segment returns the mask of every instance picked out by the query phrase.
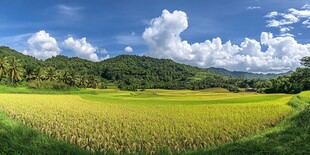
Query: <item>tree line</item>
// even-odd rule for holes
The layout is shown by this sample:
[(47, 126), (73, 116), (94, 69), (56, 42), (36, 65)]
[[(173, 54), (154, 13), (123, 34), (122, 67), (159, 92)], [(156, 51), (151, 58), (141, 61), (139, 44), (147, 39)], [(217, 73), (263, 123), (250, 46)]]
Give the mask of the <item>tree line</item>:
[(271, 86), (264, 90), (267, 93), (294, 93), (292, 94), (298, 93), (304, 90), (310, 90), (310, 58), (309, 56), (301, 59), (301, 64), (305, 67), (301, 68), (297, 68), (296, 71), (291, 74), (292, 75), (283, 76), (276, 78), (270, 80), (271, 84)]
[(303, 90), (309, 89), (309, 57), (305, 57), (300, 61), (306, 68), (300, 68), (290, 75), (282, 76), (271, 80), (263, 79), (250, 79), (242, 77), (235, 77), (219, 75), (211, 72), (205, 69), (177, 63), (168, 59), (158, 59), (145, 56), (126, 55), (122, 55), (99, 62), (93, 62), (75, 57), (71, 58), (59, 55), (42, 61), (30, 56), (24, 55), (7, 47), (0, 47), (0, 83), (16, 85), (17, 84), (25, 83), (34, 88), (47, 86), (54, 87), (58, 89), (70, 87), (87, 88), (106, 88), (108, 84), (115, 86), (122, 90), (128, 90), (135, 91), (141, 89), (187, 89), (196, 90), (217, 87), (222, 87), (234, 92), (240, 91), (240, 88), (256, 88), (260, 92), (270, 93), (274, 92), (289, 93), (297, 93)]
[(66, 88), (66, 85), (71, 87), (88, 88), (92, 88), (105, 87), (100, 85), (101, 80), (97, 77), (92, 75), (81, 75), (77, 73), (73, 70), (69, 68), (59, 69), (54, 68), (56, 67), (51, 66), (45, 67), (47, 66), (37, 66), (33, 69), (28, 68), (24, 68), (20, 62), (20, 60), (12, 56), (10, 57), (0, 57), (0, 82), (6, 84), (16, 85), (18, 83), (22, 81), (29, 83), (33, 88), (39, 88), (40, 86), (45, 87), (46, 84), (50, 85), (53, 87), (61, 89), (61, 86)]

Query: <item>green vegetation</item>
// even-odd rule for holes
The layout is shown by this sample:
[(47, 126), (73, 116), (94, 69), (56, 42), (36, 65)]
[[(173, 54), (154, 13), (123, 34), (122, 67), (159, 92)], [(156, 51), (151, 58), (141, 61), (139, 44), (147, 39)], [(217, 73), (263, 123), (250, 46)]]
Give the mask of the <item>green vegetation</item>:
[[(86, 150), (90, 153), (163, 154), (187, 153), (200, 154), (251, 154), (255, 153), (268, 154), (309, 154), (309, 112), (310, 92), (305, 90), (310, 90), (310, 57), (301, 58), (301, 64), (305, 65), (289, 75), (281, 76), (273, 74), (267, 75), (248, 74), (241, 72), (226, 72), (226, 70), (214, 69), (218, 73), (187, 65), (177, 63), (167, 59), (157, 59), (144, 56), (123, 55), (100, 62), (93, 62), (74, 57), (57, 56), (43, 61), (27, 56), (5, 47), (0, 47), (0, 112), (0, 153), (42, 154), (46, 151), (53, 154), (85, 154), (82, 149)], [(299, 94), (295, 96), (288, 94), (261, 94), (243, 92), (252, 90), (262, 93), (284, 93)], [(269, 128), (276, 125), (288, 115), (290, 116), (274, 128)], [(279, 76), (275, 79), (267, 80), (269, 76)], [(298, 150), (299, 145), (305, 148)], [(256, 80), (255, 76), (263, 78)], [(232, 74), (226, 76), (218, 74)]]
[(30, 89), (29, 87), (23, 86), (9, 87), (11, 86), (0, 85), (0, 93), (13, 94), (96, 94), (98, 93), (94, 90), (84, 89), (75, 89), (71, 88), (70, 91), (56, 90), (50, 90), (42, 89), (44, 90), (38, 89)]
[[(177, 63), (167, 59), (157, 59), (144, 56), (122, 55), (100, 62), (93, 62), (74, 57), (70, 58), (63, 56), (58, 56), (42, 61), (36, 59), (30, 56), (24, 55), (6, 47), (0, 47), (0, 84), (16, 86), (25, 83), (29, 84), (32, 89), (51, 89), (60, 90), (58, 89), (69, 90), (63, 84), (73, 87), (80, 88), (107, 88), (107, 85), (113, 85), (122, 90), (128, 90), (135, 91), (139, 89), (185, 89), (198, 90), (217, 87), (225, 88), (233, 92), (240, 92), (239, 88), (249, 88), (247, 87), (258, 88), (268, 85), (268, 81), (257, 79), (248, 80), (243, 78), (233, 78), (215, 74), (203, 69), (187, 65)], [(9, 63), (13, 61), (15, 64)]]
[(198, 151), (190, 153), (191, 154), (241, 154), (310, 154), (310, 142), (309, 144), (310, 137), (309, 133), (310, 125), (310, 91), (306, 91), (299, 94), (293, 97), (289, 103), (295, 110), (282, 122), (274, 128), (269, 129), (261, 133), (251, 137), (244, 138), (240, 140), (222, 145), (222, 146), (202, 151)]
[[(42, 89), (67, 90), (71, 89), (67, 87), (80, 88), (99, 88), (104, 89), (108, 86), (116, 86), (122, 90), (136, 91), (140, 89), (169, 89), (178, 90), (182, 89), (199, 90), (218, 87), (224, 88), (232, 92), (239, 92), (248, 88), (254, 88), (261, 93), (298, 93), (304, 90), (310, 90), (310, 76), (309, 57), (301, 58), (301, 63), (307, 68), (298, 68), (294, 73), (274, 74), (254, 74), (242, 72), (230, 72), (226, 70), (213, 68), (205, 69), (177, 63), (168, 59), (158, 59), (144, 56), (122, 55), (100, 62), (93, 62), (74, 57), (70, 58), (63, 56), (58, 56), (42, 61), (36, 59), (30, 56), (27, 56), (6, 47), (0, 47), (0, 84), (15, 86), (24, 83), (30, 84), (30, 88), (44, 90)], [(271, 77), (278, 77), (274, 79), (268, 80)]]
[(77, 88), (87, 88), (85, 87), (94, 88), (105, 88), (105, 86), (102, 82), (103, 80), (99, 77), (100, 73), (94, 71), (98, 69), (95, 63), (77, 58), (69, 58), (62, 56), (60, 56), (43, 61), (38, 60), (30, 56), (27, 56), (6, 47), (0, 47), (0, 84), (4, 85), (15, 86), (28, 83), (30, 88), (42, 90), (61, 90), (65, 91), (72, 90), (68, 87)]
[(30, 128), (9, 118), (2, 113), (0, 113), (0, 153), (3, 154), (89, 154), (89, 153), (76, 146), (68, 144), (68, 143), (51, 138), (43, 134), (33, 130)]
[(271, 80), (271, 87), (270, 87), (264, 91), (268, 93), (298, 93), (304, 90), (310, 90), (310, 57), (303, 57), (305, 58), (301, 59), (301, 64), (302, 64), (306, 67), (304, 68), (298, 68), (295, 72), (288, 76), (284, 76), (276, 78)]
[(258, 79), (263, 79), (268, 80), (279, 77), (279, 76), (283, 76), (291, 74), (294, 71), (291, 71), (283, 73), (278, 74), (272, 73), (265, 74), (259, 73), (261, 74), (256, 73), (252, 73), (240, 71), (231, 71), (221, 68), (209, 67), (211, 68), (207, 68), (207, 70), (213, 73), (224, 76), (228, 76), (236, 78), (240, 78), (238, 77), (244, 78), (249, 80)]
[[(267, 128), (275, 125), (291, 112), (292, 108), (287, 104), (292, 96), (283, 94), (273, 95), (250, 93), (217, 93), (201, 91), (181, 90), (176, 91), (172, 90), (148, 90), (137, 92), (131, 92), (106, 89), (108, 90), (95, 90), (98, 95), (82, 94), (78, 96), (74, 95), (10, 94), (0, 94), (0, 111), (4, 113), (8, 116), (50, 137), (69, 142), (69, 143), (78, 145), (84, 149), (92, 152), (97, 151), (105, 153), (139, 153), (148, 154), (155, 153), (159, 154), (166, 153), (182, 153), (195, 150), (199, 150), (221, 145), (227, 142), (231, 142), (242, 137), (254, 134)], [(223, 91), (219, 89), (214, 91)]]

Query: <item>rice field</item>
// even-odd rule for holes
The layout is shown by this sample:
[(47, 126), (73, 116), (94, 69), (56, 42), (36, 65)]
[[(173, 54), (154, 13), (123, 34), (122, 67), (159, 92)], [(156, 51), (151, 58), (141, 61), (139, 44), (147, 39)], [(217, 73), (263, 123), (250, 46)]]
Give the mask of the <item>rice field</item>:
[(51, 95), (29, 94), (0, 94), (0, 111), (12, 118), (23, 123), (32, 128), (54, 138), (78, 145), (86, 150), (93, 152), (109, 153), (144, 154), (181, 153), (213, 147), (228, 142), (247, 136), (254, 134), (267, 128), (275, 125), (291, 112), (292, 108), (287, 104), (292, 96), (283, 94), (268, 94), (270, 95), (251, 93), (236, 93), (201, 91), (196, 91), (148, 90), (141, 92), (130, 92), (114, 90), (97, 91), (97, 95), (84, 94), (76, 95)]

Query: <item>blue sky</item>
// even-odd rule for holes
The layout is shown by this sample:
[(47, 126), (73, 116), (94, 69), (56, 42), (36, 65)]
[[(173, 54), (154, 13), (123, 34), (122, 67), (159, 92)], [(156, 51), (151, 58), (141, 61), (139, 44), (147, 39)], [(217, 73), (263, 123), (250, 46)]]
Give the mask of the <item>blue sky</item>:
[[(151, 44), (150, 39), (154, 41), (154, 37), (162, 37), (163, 35), (154, 35), (142, 37), (146, 28), (155, 28), (154, 22), (152, 26), (151, 20), (162, 17), (164, 20), (163, 11), (165, 9), (174, 16), (173, 11), (177, 10), (185, 12), (188, 25), (182, 29), (178, 36), (181, 41), (186, 40), (190, 46), (196, 43), (201, 43), (219, 37), (223, 46), (227, 41), (231, 41), (231, 44), (239, 46), (248, 38), (253, 39), (260, 42), (261, 51), (265, 52), (271, 44), (262, 44), (260, 40), (263, 32), (273, 33), (273, 38), (280, 37), (280, 39), (287, 37), (291, 37), (301, 45), (305, 45), (310, 42), (310, 32), (305, 21), (310, 17), (299, 16), (288, 10), (292, 8), (299, 10), (310, 10), (305, 5), (310, 4), (309, 0), (288, 1), (278, 0), (236, 0), (232, 1), (222, 0), (213, 0), (173, 1), (161, 0), (155, 1), (141, 0), (123, 1), (117, 0), (113, 1), (93, 0), (55, 0), (51, 1), (39, 0), (0, 0), (0, 45), (5, 45), (17, 50), (35, 56), (33, 51), (38, 45), (38, 41), (32, 40), (34, 45), (30, 45), (29, 39), (42, 30), (47, 34), (51, 37), (55, 39), (59, 49), (56, 48), (56, 53), (69, 56), (77, 56), (92, 60), (98, 60), (107, 56), (112, 57), (122, 54), (128, 54), (147, 55), (162, 58), (170, 58), (176, 61), (202, 67), (221, 67), (232, 70), (241, 70), (255, 72), (281, 72), (298, 67), (295, 61), (287, 63), (294, 63), (283, 68), (275, 65), (270, 69), (265, 69), (267, 66), (252, 65), (243, 58), (237, 61), (245, 61), (242, 63), (224, 63), (225, 59), (217, 57), (216, 58), (206, 57), (206, 59), (199, 60), (190, 56), (186, 57), (180, 57), (180, 55), (186, 55), (185, 51), (176, 56), (175, 51), (180, 48), (172, 49), (166, 44), (174, 40), (173, 44), (178, 44), (174, 39), (166, 41), (163, 46), (159, 43), (155, 45)], [(290, 24), (278, 26), (268, 26), (267, 20), (282, 18), (285, 14), (292, 14), (298, 18), (298, 22), (294, 22)], [(84, 43), (89, 47), (93, 47), (94, 52), (88, 52), (88, 54), (97, 54), (98, 58), (95, 59), (91, 56), (86, 56), (87, 53), (79, 53), (76, 44), (83, 43), (81, 39), (85, 37)], [(277, 17), (268, 18), (265, 16), (274, 11), (278, 13)], [(264, 63), (279, 59), (285, 61), (282, 55), (272, 60), (264, 60)], [(310, 50), (306, 45), (301, 53), (307, 54)], [(289, 31), (279, 32), (280, 28), (289, 28)], [(249, 54), (252, 61), (256, 60), (254, 55)], [(174, 53), (167, 54), (161, 49), (164, 49)], [(202, 53), (199, 51), (194, 54), (190, 53), (196, 57), (201, 57), (196, 53)], [(162, 31), (160, 34), (171, 34), (170, 32)], [(123, 50), (129, 46), (133, 50)], [(71, 37), (71, 42), (64, 41)], [(48, 50), (50, 51), (55, 50), (55, 48)], [(236, 59), (233, 54), (232, 59)], [(182, 18), (181, 15), (177, 18)]]

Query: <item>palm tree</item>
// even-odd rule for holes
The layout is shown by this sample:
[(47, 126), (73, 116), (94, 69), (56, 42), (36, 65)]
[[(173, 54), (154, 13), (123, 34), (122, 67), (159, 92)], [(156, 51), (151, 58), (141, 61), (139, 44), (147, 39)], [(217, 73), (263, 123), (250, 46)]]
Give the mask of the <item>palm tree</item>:
[(30, 82), (34, 80), (35, 78), (33, 74), (34, 71), (26, 71), (25, 76), (27, 82)]
[(46, 77), (46, 73), (44, 69), (40, 67), (39, 67), (35, 69), (33, 73), (34, 79), (38, 81), (43, 81)]
[(69, 83), (73, 80), (71, 80), (72, 78), (70, 73), (68, 69), (64, 69), (66, 70), (63, 70), (62, 78), (62, 82), (64, 82), (66, 84), (71, 84)]
[(47, 72), (47, 80), (52, 81), (56, 81), (57, 79), (57, 72), (55, 68), (53, 67), (48, 67)]
[(99, 79), (96, 77), (92, 75), (91, 74), (88, 78), (88, 87), (96, 89), (98, 87)]
[(0, 82), (4, 75), (5, 77), (7, 70), (9, 66), (9, 64), (6, 57), (1, 57), (0, 60)]
[(87, 86), (88, 81), (88, 77), (86, 75), (82, 75), (84, 76), (81, 76), (79, 83), (79, 87), (84, 88), (88, 87)]
[(73, 86), (78, 86), (78, 85), (80, 82), (80, 75), (79, 75), (75, 72), (67, 68), (68, 69), (63, 70), (62, 78), (62, 82), (63, 82), (68, 85)]
[(10, 62), (9, 60), (9, 66), (10, 64), (9, 71), (9, 77), (12, 83), (15, 83), (21, 80), (23, 79), (21, 78), (23, 73), (23, 71), (25, 69), (22, 68), (20, 62), (19, 64), (19, 60), (14, 57), (13, 56)]
[(61, 82), (63, 82), (63, 71), (61, 70), (56, 70), (56, 74), (55, 77), (56, 81)]
[(77, 86), (80, 81), (80, 76), (75, 72), (71, 71), (70, 74), (71, 79), (70, 80), (69, 85), (72, 86)]

